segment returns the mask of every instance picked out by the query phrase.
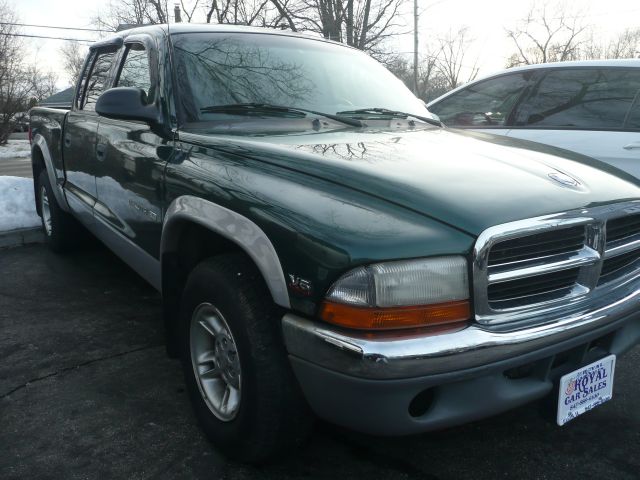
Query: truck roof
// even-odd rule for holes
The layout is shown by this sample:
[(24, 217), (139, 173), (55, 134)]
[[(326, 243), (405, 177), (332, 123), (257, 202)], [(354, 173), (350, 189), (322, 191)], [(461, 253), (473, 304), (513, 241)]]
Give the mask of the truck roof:
[(177, 23), (172, 25), (163, 24), (145, 25), (117, 32), (107, 37), (92, 44), (90, 48), (99, 48), (103, 46), (111, 45), (119, 39), (123, 39), (129, 36), (144, 33), (156, 36), (166, 36), (167, 34), (198, 33), (239, 33), (262, 34), (285, 36), (303, 38), (318, 41), (322, 41), (348, 47), (345, 44), (329, 40), (317, 35), (312, 34), (279, 29), (238, 25)]

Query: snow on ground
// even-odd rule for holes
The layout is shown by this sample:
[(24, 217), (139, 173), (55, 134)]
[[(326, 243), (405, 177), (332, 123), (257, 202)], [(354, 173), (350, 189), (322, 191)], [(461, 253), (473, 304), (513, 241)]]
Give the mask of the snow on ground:
[(0, 159), (9, 158), (21, 158), (30, 157), (31, 153), (30, 145), (28, 140), (9, 140), (7, 145), (0, 146)]
[(23, 228), (35, 227), (41, 224), (40, 219), (36, 213), (35, 207), (33, 182), (31, 179), (8, 176), (0, 176), (0, 233)]

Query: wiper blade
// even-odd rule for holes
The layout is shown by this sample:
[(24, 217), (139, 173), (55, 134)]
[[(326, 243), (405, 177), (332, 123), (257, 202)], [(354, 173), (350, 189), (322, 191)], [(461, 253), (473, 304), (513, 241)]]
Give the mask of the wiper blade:
[(351, 126), (358, 127), (362, 127), (364, 123), (359, 120), (334, 114), (327, 113), (295, 107), (291, 107), (261, 103), (237, 103), (239, 104), (220, 105), (216, 105), (200, 108), (201, 113), (219, 113), (242, 114), (279, 114), (290, 115), (296, 118), (301, 118), (310, 114), (323, 117)]
[(414, 114), (383, 108), (375, 107), (373, 108), (364, 108), (360, 109), (337, 112), (338, 115), (357, 115), (366, 114), (385, 115), (404, 118), (412, 117), (435, 126), (441, 127), (444, 125), (440, 121), (432, 118)]

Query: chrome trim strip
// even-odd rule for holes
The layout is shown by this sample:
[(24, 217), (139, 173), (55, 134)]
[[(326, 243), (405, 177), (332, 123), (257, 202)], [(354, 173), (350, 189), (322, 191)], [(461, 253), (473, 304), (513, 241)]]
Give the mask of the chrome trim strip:
[(612, 246), (606, 249), (605, 254), (605, 259), (624, 254), (640, 248), (640, 236), (635, 236), (629, 241), (625, 242), (624, 239), (612, 242)]
[(546, 257), (545, 258), (550, 261), (546, 264), (539, 261), (525, 262), (521, 264), (533, 263), (533, 265), (515, 269), (499, 268), (499, 266), (493, 267), (488, 267), (488, 281), (490, 284), (508, 281), (536, 275), (540, 275), (593, 264), (600, 260), (600, 254), (596, 251), (587, 247), (583, 247), (580, 251)]
[(198, 197), (186, 195), (178, 198), (173, 201), (166, 212), (161, 241), (161, 259), (164, 253), (176, 251), (182, 228), (188, 223), (196, 223), (232, 241), (244, 250), (255, 262), (262, 274), (276, 304), (290, 309), (289, 297), (284, 274), (276, 251), (268, 237), (257, 225), (247, 218), (224, 207)]
[(62, 188), (62, 184), (64, 181), (64, 176), (57, 178), (57, 172), (53, 164), (52, 157), (45, 139), (41, 134), (37, 134), (33, 137), (32, 144), (32, 150), (34, 145), (38, 146), (42, 154), (49, 179), (51, 185), (58, 205), (65, 211), (70, 211), (70, 208)]
[[(640, 212), (640, 200), (586, 208), (507, 223), (489, 228), (480, 235), (474, 248), (473, 257), (474, 299), (475, 318), (480, 325), (495, 326), (516, 323), (522, 326), (533, 325), (556, 320), (596, 302), (599, 297), (617, 288), (631, 276), (635, 276), (637, 271), (625, 272), (620, 278), (598, 285), (604, 259), (640, 248), (640, 237), (615, 242), (607, 248), (606, 239), (606, 221)], [(543, 232), (556, 230), (577, 225), (585, 225), (585, 239), (583, 248), (576, 252), (492, 266), (488, 265), (491, 247), (503, 241)], [(488, 292), (489, 285), (576, 267), (580, 269), (576, 283), (570, 288), (548, 296), (536, 295), (535, 303), (527, 304), (524, 299), (517, 305), (512, 303), (509, 308), (499, 308), (489, 303)], [(508, 305), (507, 300), (501, 305)]]
[[(538, 350), (595, 330), (606, 327), (620, 320), (626, 319), (630, 322), (640, 322), (640, 290), (629, 284), (626, 294), (610, 303), (585, 311), (574, 313), (550, 324), (540, 325), (520, 330), (501, 332), (475, 325), (450, 333), (400, 337), (396, 335), (388, 337), (342, 330), (289, 313), (283, 316), (283, 331), (286, 346), (290, 354), (326, 368), (349, 375), (373, 379), (387, 379), (434, 375), (482, 366)], [(605, 300), (610, 300), (611, 294)]]

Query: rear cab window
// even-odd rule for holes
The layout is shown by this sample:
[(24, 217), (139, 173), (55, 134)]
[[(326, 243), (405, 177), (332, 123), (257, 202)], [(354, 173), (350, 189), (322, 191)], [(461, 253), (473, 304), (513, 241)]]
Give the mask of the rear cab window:
[(517, 114), (516, 126), (531, 128), (607, 129), (623, 129), (629, 112), (640, 87), (640, 69), (614, 68), (575, 68), (548, 71), (533, 90), (531, 96), (522, 103)]

